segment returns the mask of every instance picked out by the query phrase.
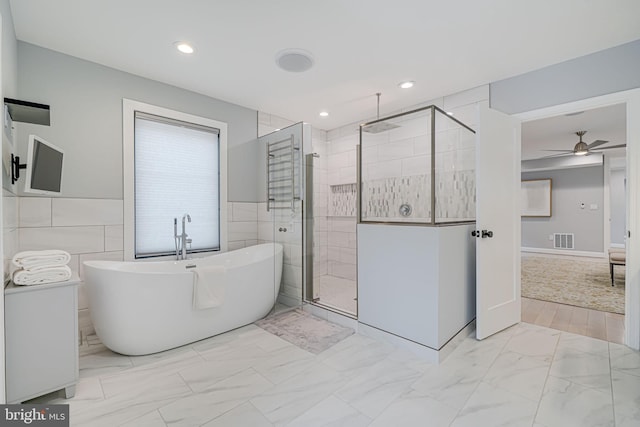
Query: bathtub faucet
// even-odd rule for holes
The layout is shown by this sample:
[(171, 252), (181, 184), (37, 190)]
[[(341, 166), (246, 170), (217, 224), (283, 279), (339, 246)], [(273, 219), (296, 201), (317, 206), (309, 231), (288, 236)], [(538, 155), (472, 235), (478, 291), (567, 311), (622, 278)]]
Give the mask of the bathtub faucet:
[(177, 233), (177, 218), (174, 218), (174, 237), (176, 244), (176, 259), (187, 259), (187, 244), (191, 244), (192, 240), (193, 239), (189, 239), (186, 233), (186, 219), (190, 224), (191, 220), (190, 215), (185, 213), (182, 218), (182, 232), (179, 236)]

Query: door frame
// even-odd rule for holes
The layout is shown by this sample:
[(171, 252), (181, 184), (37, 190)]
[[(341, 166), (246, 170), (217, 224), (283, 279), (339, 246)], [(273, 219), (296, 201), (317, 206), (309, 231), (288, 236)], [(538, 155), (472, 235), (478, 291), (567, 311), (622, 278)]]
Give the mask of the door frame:
[(640, 198), (638, 194), (640, 187), (640, 89), (632, 89), (625, 91), (619, 92), (515, 114), (514, 116), (525, 122), (591, 109), (619, 104), (626, 104), (626, 120), (627, 154), (626, 158), (627, 174), (627, 190), (626, 194), (627, 216), (627, 229), (630, 234), (627, 239), (626, 249), (627, 259), (625, 270), (625, 344), (636, 350), (640, 350), (640, 221), (631, 221), (630, 218), (638, 218), (640, 214)]

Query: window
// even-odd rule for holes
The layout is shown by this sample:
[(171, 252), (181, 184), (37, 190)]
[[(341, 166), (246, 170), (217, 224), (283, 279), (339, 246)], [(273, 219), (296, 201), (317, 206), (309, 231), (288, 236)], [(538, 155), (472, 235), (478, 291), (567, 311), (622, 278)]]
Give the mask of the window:
[(163, 256), (175, 256), (174, 219), (177, 219), (177, 233), (181, 234), (181, 222), (183, 215), (189, 214), (193, 222), (186, 224), (186, 232), (192, 240), (189, 252), (204, 252), (225, 250), (226, 236), (226, 124), (132, 101), (124, 100), (125, 208), (125, 258), (130, 259)]

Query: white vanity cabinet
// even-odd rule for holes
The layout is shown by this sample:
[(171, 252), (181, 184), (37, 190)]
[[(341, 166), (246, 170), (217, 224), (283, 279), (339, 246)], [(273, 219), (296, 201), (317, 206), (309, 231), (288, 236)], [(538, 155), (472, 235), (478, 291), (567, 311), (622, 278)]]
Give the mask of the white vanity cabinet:
[(65, 282), (28, 286), (17, 286), (11, 283), (5, 289), (5, 302), (6, 396), (7, 403), (20, 403), (38, 396), (64, 388), (67, 399), (75, 394), (75, 386), (79, 378), (77, 289), (79, 280), (71, 280)]

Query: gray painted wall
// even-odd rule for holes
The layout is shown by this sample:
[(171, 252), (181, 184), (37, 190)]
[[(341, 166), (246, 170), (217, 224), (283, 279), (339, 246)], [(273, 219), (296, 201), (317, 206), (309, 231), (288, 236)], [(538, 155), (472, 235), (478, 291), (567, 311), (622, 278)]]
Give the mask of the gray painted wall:
[(611, 234), (611, 243), (616, 244), (625, 244), (626, 226), (626, 216), (625, 173), (625, 169), (612, 169), (610, 175), (610, 179), (609, 183), (610, 189), (610, 200), (611, 220), (610, 224)]
[[(17, 42), (14, 29), (10, 6), (8, 0), (0, 0), (0, 13), (2, 17), (2, 53), (1, 57), (2, 63), (1, 65), (2, 69), (2, 97), (16, 98), (18, 89), (17, 74)], [(9, 191), (13, 192), (10, 181), (10, 177), (7, 172), (3, 161), (2, 186)], [(3, 138), (3, 144), (7, 143)]]
[(492, 108), (511, 114), (523, 112), (640, 87), (640, 39), (632, 42), (537, 70), (490, 84), (490, 102)]
[[(603, 210), (604, 193), (603, 189), (604, 181), (602, 166), (538, 172), (529, 172), (521, 174), (523, 180), (552, 178), (552, 216), (548, 218), (522, 218), (522, 247), (553, 249), (553, 241), (549, 240), (549, 235), (555, 233), (575, 233), (575, 251), (581, 251), (602, 252), (604, 243), (603, 230), (604, 215)], [(590, 210), (590, 204), (597, 204), (597, 210)], [(581, 210), (580, 203), (585, 203), (585, 208)]]
[(34, 133), (65, 150), (65, 160), (61, 197), (122, 199), (123, 195), (122, 158), (122, 97), (225, 122), (228, 126), (229, 164), (228, 201), (258, 201), (255, 185), (257, 181), (257, 151), (245, 148), (257, 142), (257, 112), (243, 107), (59, 53), (23, 42), (18, 42), (19, 99), (47, 104), (51, 106), (51, 126), (19, 124), (18, 153), (25, 157), (28, 134)]

